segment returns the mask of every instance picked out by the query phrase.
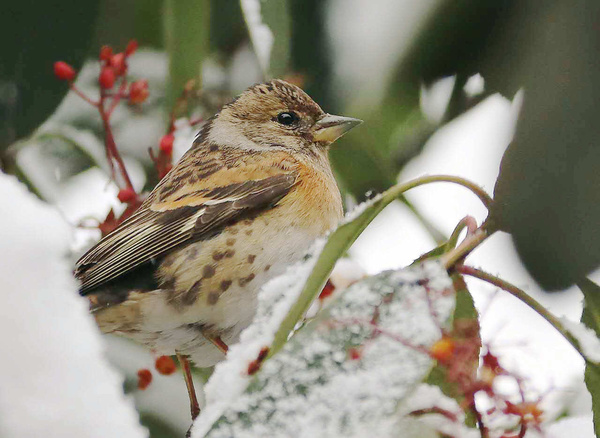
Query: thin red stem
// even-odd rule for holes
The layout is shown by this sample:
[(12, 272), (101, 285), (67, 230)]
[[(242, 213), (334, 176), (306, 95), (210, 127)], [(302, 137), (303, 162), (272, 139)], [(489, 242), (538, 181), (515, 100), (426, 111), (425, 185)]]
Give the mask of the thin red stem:
[(477, 408), (474, 399), (472, 399), (469, 405), (470, 410), (472, 411), (476, 419), (480, 434), (482, 438), (489, 438), (489, 430), (485, 424), (482, 416), (478, 409)]
[(433, 406), (435, 407), (420, 409), (416, 410), (409, 413), (409, 415), (414, 416), (420, 416), (430, 414), (438, 414), (443, 416), (454, 422), (458, 422), (458, 418), (456, 414), (452, 412), (442, 408)]
[(72, 83), (69, 86), (72, 91), (85, 101), (94, 106), (97, 107), (99, 106), (99, 102), (91, 100), (91, 99), (82, 92)]
[(125, 78), (126, 77), (123, 77), (118, 91), (113, 97), (112, 103), (107, 112), (109, 118), (112, 114), (112, 113), (119, 103), (121, 99), (125, 94), (125, 93), (127, 86), (127, 82)]
[(352, 324), (357, 324), (372, 327), (375, 333), (384, 335), (398, 342), (403, 345), (416, 351), (420, 352), (429, 356), (430, 354), (429, 350), (424, 347), (419, 345), (415, 345), (410, 342), (397, 334), (393, 333), (381, 328), (375, 323), (373, 321), (363, 320), (356, 318), (348, 318), (350, 319), (339, 320), (339, 319), (326, 322), (333, 325), (338, 324), (345, 326)]
[[(111, 110), (105, 111), (106, 97), (104, 92), (101, 88), (100, 95), (100, 101), (98, 107), (99, 112), (102, 120), (105, 133), (105, 146), (113, 178), (116, 183), (114, 164), (112, 160), (114, 159), (117, 163), (121, 174), (128, 188), (135, 190), (124, 163), (116, 145), (110, 124), (110, 120)], [(113, 100), (113, 110), (114, 108), (114, 98)]]

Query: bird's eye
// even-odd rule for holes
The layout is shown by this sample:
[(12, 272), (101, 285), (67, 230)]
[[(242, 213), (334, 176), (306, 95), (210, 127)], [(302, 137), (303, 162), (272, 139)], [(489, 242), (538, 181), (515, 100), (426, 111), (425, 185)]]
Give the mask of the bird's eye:
[(296, 113), (292, 112), (283, 112), (277, 115), (277, 122), (286, 126), (289, 126), (297, 122), (299, 119)]

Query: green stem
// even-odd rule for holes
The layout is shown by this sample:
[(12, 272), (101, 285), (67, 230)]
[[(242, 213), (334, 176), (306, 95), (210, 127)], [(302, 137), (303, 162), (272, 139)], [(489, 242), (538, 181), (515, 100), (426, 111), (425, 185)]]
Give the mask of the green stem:
[(517, 298), (528, 306), (542, 317), (556, 329), (573, 347), (587, 362), (589, 360), (581, 348), (576, 338), (567, 330), (559, 319), (552, 314), (542, 305), (521, 289), (506, 281), (474, 267), (462, 265), (455, 266), (456, 271), (464, 275), (467, 275), (481, 280), (487, 282), (504, 290)]
[(463, 259), (474, 249), (490, 236), (490, 235), (483, 225), (472, 234), (467, 236), (461, 243), (459, 246), (453, 249), (441, 257), (442, 262), (447, 270), (453, 266), (459, 261)]
[[(328, 240), (320, 254), (313, 270), (307, 279), (297, 300), (291, 308), (275, 334), (269, 357), (276, 353), (285, 343), (293, 329), (322, 289), (339, 257), (344, 254), (376, 216), (388, 205), (408, 190), (423, 185), (436, 182), (448, 182), (460, 185), (470, 190), (479, 197), (486, 206), (491, 206), (492, 200), (481, 188), (469, 181), (459, 177), (447, 175), (434, 175), (421, 177), (392, 187), (370, 202), (362, 212), (350, 222), (343, 223), (329, 236)], [(453, 254), (460, 255), (457, 250), (466, 251), (462, 253), (462, 258), (488, 235), (483, 226), (470, 237), (467, 237)], [(478, 241), (471, 242), (473, 236), (477, 236)], [(471, 246), (466, 247), (465, 243)]]

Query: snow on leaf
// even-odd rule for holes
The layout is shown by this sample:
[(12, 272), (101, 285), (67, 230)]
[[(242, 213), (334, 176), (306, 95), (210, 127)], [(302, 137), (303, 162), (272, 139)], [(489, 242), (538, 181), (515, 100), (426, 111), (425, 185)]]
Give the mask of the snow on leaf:
[[(254, 359), (264, 344), (255, 345), (254, 356), (228, 358), (229, 370), (219, 366), (214, 374), (221, 374), (218, 382), (208, 382), (211, 392), (221, 391), (219, 411), (223, 413), (211, 429), (216, 416), (214, 410), (208, 419), (212, 401), (207, 389), (207, 405), (193, 431), (193, 437), (305, 436), (310, 437), (363, 436), (367, 430), (371, 436), (397, 436), (398, 404), (409, 395), (429, 371), (432, 361), (425, 351), (441, 336), (440, 328), (450, 317), (454, 304), (451, 282), (442, 266), (434, 261), (402, 270), (386, 272), (357, 283), (346, 290), (323, 312), (290, 340), (278, 354), (263, 364), (263, 368), (244, 393), (240, 395), (239, 386), (226, 400), (222, 393), (231, 390), (233, 380), (247, 379), (249, 360)], [(350, 353), (354, 349), (360, 352), (357, 356)], [(242, 361), (234, 368), (234, 361)], [(241, 345), (248, 342), (242, 338)]]
[(262, 21), (260, 0), (240, 0), (241, 6), (246, 23), (249, 30), (250, 38), (260, 65), (262, 72), (266, 76), (269, 69), (271, 52), (274, 42), (274, 38), (273, 34), (267, 25)]
[(587, 359), (600, 364), (600, 340), (596, 335), (594, 331), (582, 324), (575, 322), (563, 317), (559, 319), (572, 336), (576, 338)]
[(323, 240), (318, 240), (303, 261), (289, 267), (284, 274), (273, 279), (262, 288), (258, 298), (258, 307), (256, 315), (252, 324), (242, 332), (239, 343), (230, 347), (225, 361), (218, 364), (213, 374), (204, 388), (206, 405), (194, 425), (192, 437), (203, 437), (226, 410), (245, 390), (252, 378), (247, 372), (249, 364), (257, 358), (262, 348), (270, 346), (273, 341), (275, 333), (301, 291), (307, 278), (311, 272), (324, 244)]
[(0, 435), (9, 438), (48, 437), (121, 437), (134, 438), (148, 436), (140, 425), (132, 402), (122, 394), (122, 379), (104, 358), (100, 334), (88, 312), (86, 301), (78, 296), (70, 265), (66, 260), (70, 238), (70, 230), (57, 211), (35, 198), (15, 179), (0, 173), (0, 200), (7, 208), (0, 217), (0, 270), (2, 302), (0, 309), (0, 346), (6, 354), (0, 364)]

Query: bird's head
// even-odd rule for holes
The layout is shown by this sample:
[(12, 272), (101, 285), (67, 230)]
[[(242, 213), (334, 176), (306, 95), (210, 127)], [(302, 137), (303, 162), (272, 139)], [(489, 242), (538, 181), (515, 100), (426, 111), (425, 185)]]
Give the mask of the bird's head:
[(296, 86), (281, 80), (274, 80), (252, 86), (231, 102), (224, 106), (200, 136), (212, 143), (253, 150), (285, 149), (291, 152), (323, 152), (332, 142), (363, 121), (357, 119), (327, 114), (302, 90)]

